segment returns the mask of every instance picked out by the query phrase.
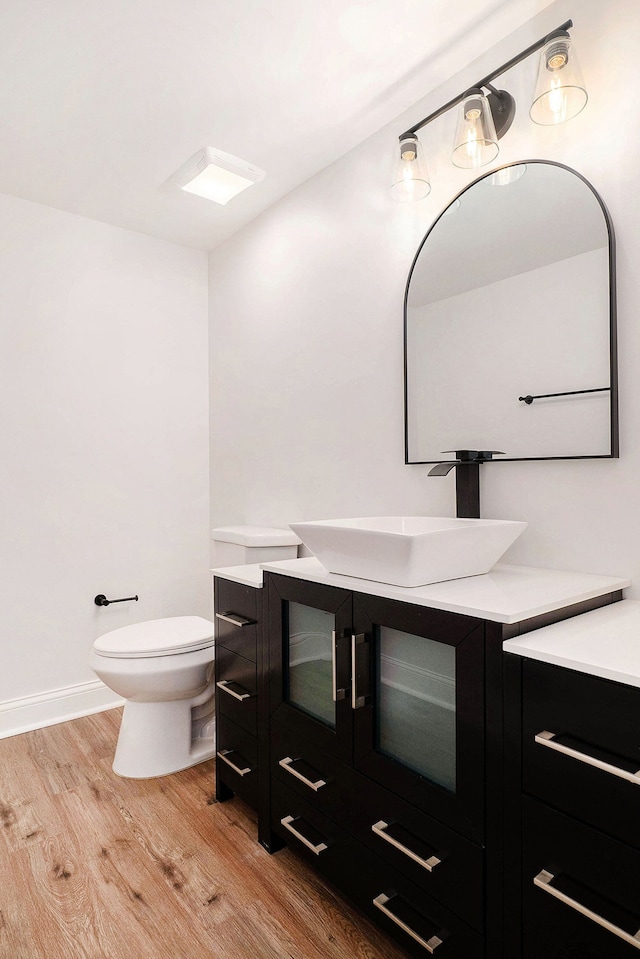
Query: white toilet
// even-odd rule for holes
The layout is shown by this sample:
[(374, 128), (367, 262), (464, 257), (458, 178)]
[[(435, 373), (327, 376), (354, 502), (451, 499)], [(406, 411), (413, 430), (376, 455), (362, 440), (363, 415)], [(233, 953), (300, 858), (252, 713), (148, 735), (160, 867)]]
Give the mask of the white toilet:
[(146, 778), (167, 775), (213, 757), (215, 751), (214, 734), (214, 631), (212, 622), (197, 616), (184, 616), (160, 619), (131, 625), (105, 633), (94, 642), (89, 664), (103, 683), (126, 700), (113, 766), (118, 775), (130, 778)]
[[(214, 647), (214, 628), (212, 622), (197, 616), (182, 616), (137, 623), (105, 633), (94, 642), (90, 657), (90, 666), (105, 685), (126, 700), (113, 766), (116, 774), (130, 778), (148, 778), (167, 775), (215, 756)], [(295, 558), (300, 540), (290, 530), (251, 526), (228, 526), (212, 530), (214, 566), (221, 567)]]

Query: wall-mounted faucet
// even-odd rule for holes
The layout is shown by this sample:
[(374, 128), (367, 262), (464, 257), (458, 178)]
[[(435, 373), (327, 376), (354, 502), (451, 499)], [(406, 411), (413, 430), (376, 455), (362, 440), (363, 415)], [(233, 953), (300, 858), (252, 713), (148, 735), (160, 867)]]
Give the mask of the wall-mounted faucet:
[(443, 453), (455, 453), (456, 460), (437, 464), (429, 471), (428, 476), (443, 476), (448, 474), (452, 469), (456, 468), (456, 517), (461, 518), (480, 518), (480, 497), (479, 468), (480, 464), (492, 459), (494, 455), (505, 455), (500, 451), (458, 450), (454, 451), (443, 451)]

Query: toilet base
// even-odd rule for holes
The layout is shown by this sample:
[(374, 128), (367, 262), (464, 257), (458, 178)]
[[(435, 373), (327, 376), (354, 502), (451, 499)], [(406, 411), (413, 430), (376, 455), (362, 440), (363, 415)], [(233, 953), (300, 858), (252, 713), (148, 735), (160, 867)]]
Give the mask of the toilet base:
[(212, 758), (215, 754), (215, 745), (212, 721), (206, 722), (206, 704), (211, 701), (211, 716), (213, 716), (213, 690), (209, 689), (195, 699), (144, 703), (127, 701), (124, 707), (119, 736), (112, 768), (115, 773), (123, 778), (144, 779), (168, 775)]

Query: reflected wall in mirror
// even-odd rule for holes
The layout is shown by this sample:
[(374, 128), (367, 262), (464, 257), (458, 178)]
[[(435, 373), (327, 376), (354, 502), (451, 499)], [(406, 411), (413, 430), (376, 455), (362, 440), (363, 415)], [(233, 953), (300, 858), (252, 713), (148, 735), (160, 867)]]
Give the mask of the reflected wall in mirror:
[(443, 452), (462, 449), (503, 451), (505, 460), (618, 456), (614, 237), (610, 218), (598, 194), (582, 176), (562, 164), (533, 160), (507, 166), (480, 178), (463, 191), (437, 219), (420, 246), (409, 275), (405, 299), (405, 434), (407, 463), (432, 463), (456, 458)]

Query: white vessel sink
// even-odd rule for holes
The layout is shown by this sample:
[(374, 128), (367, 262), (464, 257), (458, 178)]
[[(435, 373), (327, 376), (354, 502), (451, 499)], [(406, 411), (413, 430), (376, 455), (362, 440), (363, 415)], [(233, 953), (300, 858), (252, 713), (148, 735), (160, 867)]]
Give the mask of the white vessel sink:
[(487, 573), (527, 526), (526, 522), (514, 521), (412, 516), (384, 516), (316, 521), (291, 524), (291, 528), (307, 547), (330, 572), (406, 587), (413, 587)]

